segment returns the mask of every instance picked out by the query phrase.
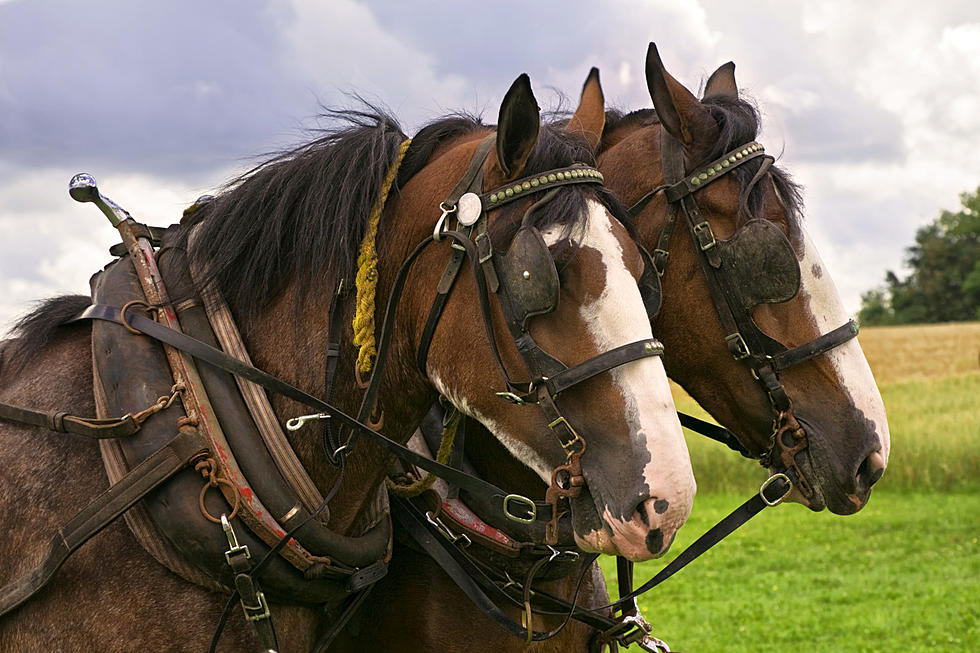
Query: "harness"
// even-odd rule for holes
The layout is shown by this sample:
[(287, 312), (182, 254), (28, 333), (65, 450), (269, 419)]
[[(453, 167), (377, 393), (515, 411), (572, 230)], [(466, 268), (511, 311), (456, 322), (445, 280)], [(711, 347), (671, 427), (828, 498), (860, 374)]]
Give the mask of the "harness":
[[(600, 631), (592, 643), (594, 651), (605, 645), (636, 643), (646, 651), (670, 651), (666, 644), (650, 636), (650, 626), (641, 618), (634, 599), (676, 573), (766, 507), (778, 505), (796, 484), (808, 499), (813, 491), (794, 459), (807, 445), (805, 433), (792, 414), (792, 404), (779, 379), (779, 372), (831, 350), (856, 336), (858, 326), (852, 321), (792, 350), (763, 333), (751, 318), (751, 310), (760, 303), (782, 303), (796, 296), (801, 282), (799, 263), (785, 234), (767, 220), (751, 219), (728, 240), (716, 239), (693, 197), (695, 192), (750, 160), (764, 158), (746, 193), (767, 174), (773, 160), (758, 143), (747, 144), (686, 175), (680, 143), (663, 132), (663, 164), (665, 183), (645, 195), (628, 210), (635, 218), (657, 194), (664, 192), (671, 210), (642, 280), (648, 317), (653, 320), (660, 306), (659, 278), (664, 274), (669, 254), (669, 242), (679, 213), (685, 214), (716, 309), (726, 333), (726, 343), (734, 359), (745, 361), (769, 398), (776, 416), (769, 445), (761, 456), (753, 456), (728, 429), (679, 413), (682, 425), (722, 443), (745, 456), (758, 458), (764, 467), (777, 468), (754, 495), (698, 539), (656, 575), (636, 589), (632, 589), (632, 562), (618, 558), (619, 599), (609, 605), (586, 609), (531, 587), (532, 574), (522, 583), (513, 580), (508, 573), (483, 565), (473, 556), (470, 536), (482, 529), (452, 517), (452, 511), (443, 508), (446, 520), (433, 520), (433, 512), (425, 512), (408, 501), (395, 501), (392, 512), (399, 525), (445, 570), (478, 607), (501, 626), (518, 636), (524, 631), (497, 608), (493, 599), (523, 608), (525, 625), (531, 622), (532, 604), (526, 598), (532, 593), (535, 613), (563, 616), (581, 621)], [(534, 633), (533, 640), (554, 635), (560, 628), (550, 633)], [(606, 610), (623, 611), (618, 619), (602, 613)], [(583, 571), (596, 558), (589, 556), (583, 562)], [(645, 277), (652, 270), (656, 284)], [(560, 557), (557, 550), (548, 562)], [(483, 544), (475, 536), (472, 543)]]
[(751, 311), (757, 304), (789, 302), (797, 293), (801, 282), (799, 264), (791, 245), (782, 231), (766, 220), (752, 218), (728, 240), (717, 239), (695, 200), (696, 192), (750, 161), (761, 159), (762, 163), (744, 192), (747, 197), (755, 185), (766, 176), (774, 160), (759, 143), (753, 142), (735, 149), (716, 160), (689, 173), (685, 173), (683, 152), (680, 142), (662, 130), (662, 159), (665, 183), (647, 193), (628, 210), (635, 218), (657, 194), (663, 192), (670, 210), (653, 254), (653, 262), (660, 276), (664, 275), (669, 256), (669, 243), (679, 213), (684, 214), (718, 316), (724, 329), (726, 346), (734, 359), (745, 362), (769, 399), (775, 418), (768, 448), (761, 455), (753, 456), (742, 446), (743, 455), (756, 458), (766, 468), (780, 467), (806, 499), (813, 498), (813, 489), (796, 463), (796, 456), (808, 446), (805, 432), (793, 416), (792, 403), (779, 379), (779, 372), (832, 350), (857, 336), (858, 327), (854, 320), (792, 349), (765, 334), (753, 321)]
[[(265, 594), (258, 580), (269, 581), (267, 572), (284, 561), (307, 576), (341, 581), (344, 594), (356, 594), (345, 611), (347, 617), (385, 571), (386, 554), (371, 564), (355, 566), (336, 561), (329, 550), (318, 556), (304, 545), (320, 527), (316, 519), (339, 487), (355, 435), (365, 437), (398, 457), (485, 499), (511, 521), (545, 524), (549, 541), (556, 541), (561, 502), (579, 494), (584, 483), (579, 461), (587, 445), (560, 411), (554, 398), (562, 391), (604, 371), (641, 358), (662, 355), (662, 347), (653, 338), (617, 348), (570, 368), (539, 348), (526, 328), (529, 316), (553, 309), (557, 299), (557, 270), (540, 234), (527, 219), (565, 185), (602, 182), (598, 170), (574, 165), (513, 182), (506, 187), (476, 196), (482, 205), (475, 220), (467, 225), (468, 208), (458, 215), (465, 232), (442, 230), (443, 219), (453, 211), (446, 201), (438, 227), (404, 261), (391, 291), (374, 369), (357, 418), (345, 414), (331, 404), (290, 385), (215, 347), (216, 343), (182, 332), (184, 313), (198, 305), (172, 302), (153, 251), (159, 231), (137, 223), (123, 210), (100, 194), (91, 176), (77, 176), (70, 185), (73, 198), (94, 202), (120, 231), (131, 267), (129, 283), (144, 297), (117, 305), (118, 296), (109, 291), (74, 320), (93, 320), (159, 341), (173, 375), (170, 394), (136, 415), (106, 423), (0, 404), (2, 418), (107, 436), (124, 437), (151, 423), (172, 430), (174, 422), (149, 422), (148, 417), (174, 404), (177, 397), (184, 414), (176, 420), (177, 435), (147, 451), (143, 442), (142, 458), (55, 535), (47, 556), (36, 570), (0, 589), (0, 615), (10, 612), (40, 590), (74, 550), (141, 500), (148, 506), (153, 492), (174, 498), (177, 485), (187, 485), (201, 475), (193, 494), (201, 516), (217, 523), (205, 537), (223, 559), (220, 580), (233, 579), (234, 589), (221, 624), (238, 598), (247, 620), (254, 623), (265, 648), (278, 648)], [(507, 386), (499, 395), (515, 403), (539, 403), (567, 459), (556, 469), (545, 503), (508, 493), (483, 480), (434, 461), (392, 441), (365, 424), (376, 402), (391, 339), (393, 318), (410, 268), (427, 245), (445, 239), (454, 243), (449, 268), (461, 254), (470, 258), (479, 293), (481, 310), (489, 342)], [(223, 431), (202, 376), (211, 367), (265, 389), (280, 393), (318, 411), (292, 422), (296, 426), (313, 419), (326, 419), (347, 433), (346, 441), (326, 453), (342, 469), (336, 484), (314, 509), (305, 509), (292, 488), (276, 488), (297, 500), (287, 512), (267, 508), (236, 460), (231, 443)], [(540, 191), (548, 192), (525, 213), (523, 223), (496, 276), (487, 228), (487, 211)], [(524, 384), (512, 383), (503, 364), (493, 335), (488, 286), (497, 294), (532, 381)], [(420, 350), (421, 368), (445, 298), (456, 275), (446, 273), (430, 317), (432, 326)], [(482, 143), (458, 189), (482, 183), (482, 169), (492, 138)], [(554, 302), (549, 307), (537, 303), (541, 287)], [(327, 635), (332, 638), (344, 621), (343, 617)], [(329, 428), (325, 441), (332, 444), (334, 428)], [(516, 278), (510, 272), (521, 265), (526, 266)], [(324, 650), (330, 639), (320, 642), (315, 650)], [(149, 309), (157, 319), (138, 314)], [(127, 269), (116, 264), (109, 271)]]

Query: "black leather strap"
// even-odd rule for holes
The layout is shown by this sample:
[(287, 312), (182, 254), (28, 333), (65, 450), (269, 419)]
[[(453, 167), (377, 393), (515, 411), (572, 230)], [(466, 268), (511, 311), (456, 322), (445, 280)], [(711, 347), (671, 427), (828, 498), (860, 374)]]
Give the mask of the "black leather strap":
[[(516, 501), (508, 498), (508, 494), (494, 485), (427, 458), (389, 439), (333, 406), (265, 372), (231, 357), (223, 352), (149, 319), (133, 314), (127, 314), (124, 324), (120, 309), (100, 304), (93, 304), (73, 320), (99, 319), (128, 325), (146, 335), (174, 347), (221, 369), (249, 380), (269, 390), (276, 392), (321, 412), (329, 414), (336, 422), (367, 438), (391, 453), (470, 492), (487, 496), (489, 501), (500, 510), (512, 514), (515, 508), (525, 508), (529, 511), (518, 516), (537, 521), (549, 522), (552, 514), (551, 506), (545, 502)], [(529, 509), (532, 502), (535, 507), (535, 514), (531, 516)], [(510, 511), (504, 511), (505, 501)]]
[(196, 457), (208, 449), (203, 438), (196, 429), (184, 428), (164, 447), (148, 457), (100, 495), (94, 499), (59, 530), (50, 543), (48, 553), (40, 565), (27, 574), (0, 589), (0, 615), (4, 615), (20, 605), (43, 587), (72, 553), (147, 494), (174, 475)]
[(655, 337), (626, 344), (604, 352), (580, 364), (564, 370), (548, 378), (545, 383), (551, 395), (555, 396), (563, 391), (596, 375), (633, 361), (652, 356), (662, 356), (664, 350), (662, 345)]
[(770, 478), (758, 493), (746, 501), (700, 537), (658, 573), (643, 584), (607, 607), (619, 608), (628, 604), (634, 598), (648, 591), (678, 572), (765, 508), (779, 503), (789, 492), (792, 486), (792, 480), (789, 473)]
[(774, 371), (781, 371), (827, 352), (857, 336), (859, 328), (855, 320), (849, 320), (847, 323), (807, 343), (772, 356), (771, 365)]

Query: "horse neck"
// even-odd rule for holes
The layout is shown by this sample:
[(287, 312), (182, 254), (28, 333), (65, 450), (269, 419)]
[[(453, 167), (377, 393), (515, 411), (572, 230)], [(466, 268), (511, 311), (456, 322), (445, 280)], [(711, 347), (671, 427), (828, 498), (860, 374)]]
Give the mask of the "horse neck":
[[(331, 297), (334, 289), (310, 291), (298, 301), (298, 284), (294, 281), (267, 307), (250, 320), (239, 325), (254, 365), (317, 397), (324, 398)], [(399, 308), (409, 319), (399, 321), (393, 337), (379, 399), (383, 415), (382, 433), (398, 442), (405, 443), (434, 397), (422, 376), (415, 371), (413, 341), (408, 326), (413, 324), (411, 305)], [(375, 446), (354, 437), (356, 445), (345, 466), (344, 480), (330, 506), (330, 527), (346, 533), (363, 512), (375, 504), (377, 488), (384, 480), (393, 459)], [(329, 402), (352, 417), (357, 417), (364, 390), (354, 377), (357, 350), (352, 341), (352, 323), (356, 298), (352, 289), (339, 304), (334, 319), (340, 320), (339, 339), (340, 352)], [(286, 436), (301, 462), (318, 488), (325, 494), (335, 483), (339, 470), (327, 461), (322, 444), (323, 422), (315, 422), (295, 432), (286, 431)], [(379, 338), (386, 300), (399, 266), (379, 260), (375, 335)], [(291, 418), (313, 412), (311, 408), (271, 392), (270, 401), (281, 425)], [(399, 261), (398, 252), (391, 252), (390, 260)]]

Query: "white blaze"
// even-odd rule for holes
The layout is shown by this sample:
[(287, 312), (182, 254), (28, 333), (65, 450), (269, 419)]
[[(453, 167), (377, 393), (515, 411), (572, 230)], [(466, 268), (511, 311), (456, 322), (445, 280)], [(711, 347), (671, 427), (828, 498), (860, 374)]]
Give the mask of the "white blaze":
[[(878, 437), (882, 446), (882, 455), (887, 464), (890, 447), (890, 437), (883, 402), (870, 368), (856, 337), (831, 350), (825, 355), (830, 362), (840, 384), (851, 400), (854, 406), (875, 423)], [(836, 286), (822, 261), (815, 245), (805, 230), (801, 228), (804, 239), (804, 253), (801, 263), (801, 295), (806, 302), (817, 329), (823, 334), (846, 323), (849, 318), (843, 306)]]
[[(644, 480), (655, 495), (670, 502), (671, 511), (661, 517), (674, 517), (661, 525), (668, 529), (680, 527), (690, 511), (696, 487), (688, 453), (661, 358), (649, 357), (614, 368), (610, 372), (623, 397), (626, 411), (624, 418), (633, 428), (631, 435), (633, 447), (645, 449), (651, 457), (644, 470)], [(591, 199), (588, 203), (589, 215), (580, 245), (595, 249), (601, 254), (606, 274), (603, 292), (594, 301), (581, 305), (580, 312), (587, 325), (597, 351), (604, 352), (616, 347), (652, 337), (651, 327), (643, 306), (636, 280), (626, 266), (623, 249), (601, 204)], [(550, 246), (560, 236), (556, 230), (542, 234)]]

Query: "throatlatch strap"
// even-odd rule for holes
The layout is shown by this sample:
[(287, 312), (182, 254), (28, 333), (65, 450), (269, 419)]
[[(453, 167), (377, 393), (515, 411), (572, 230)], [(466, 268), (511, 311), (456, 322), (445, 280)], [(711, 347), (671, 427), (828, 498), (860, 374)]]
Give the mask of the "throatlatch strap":
[(0, 589), (0, 617), (21, 604), (42, 588), (72, 553), (113, 521), (134, 504), (186, 466), (194, 458), (207, 451), (207, 445), (197, 429), (185, 427), (165, 446), (148, 457), (100, 495), (93, 500), (58, 531), (51, 541), (48, 553), (42, 563), (28, 574)]

